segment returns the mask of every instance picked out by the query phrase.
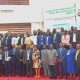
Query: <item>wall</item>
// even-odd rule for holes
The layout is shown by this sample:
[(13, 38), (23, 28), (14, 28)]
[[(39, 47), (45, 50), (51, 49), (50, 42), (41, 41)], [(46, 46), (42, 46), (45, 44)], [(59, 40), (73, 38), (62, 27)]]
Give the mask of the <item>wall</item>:
[[(43, 9), (46, 7), (50, 7), (52, 5), (57, 5), (62, 4), (63, 5), (68, 4), (72, 4), (76, 2), (77, 1), (79, 0), (66, 0), (64, 3), (64, 0), (30, 0), (30, 5), (0, 5), (0, 19), (0, 23), (32, 23), (32, 29), (30, 30), (36, 29), (36, 26), (39, 25), (39, 27), (37, 27), (43, 29), (43, 25), (39, 24), (42, 22), (43, 22)], [(6, 13), (1, 11), (2, 10), (13, 10), (10, 12), (6, 12)]]
[(35, 30), (41, 29), (42, 31), (44, 28), (44, 26), (42, 22), (35, 22), (31, 24), (32, 28), (31, 29), (32, 32)]
[[(27, 22), (27, 23), (32, 22), (42, 22), (43, 21), (42, 18), (42, 10), (40, 9), (43, 9), (39, 6), (41, 2), (38, 0), (30, 0), (30, 5), (0, 5), (0, 19), (0, 23), (14, 23)], [(13, 10), (13, 12), (2, 12), (1, 10)]]

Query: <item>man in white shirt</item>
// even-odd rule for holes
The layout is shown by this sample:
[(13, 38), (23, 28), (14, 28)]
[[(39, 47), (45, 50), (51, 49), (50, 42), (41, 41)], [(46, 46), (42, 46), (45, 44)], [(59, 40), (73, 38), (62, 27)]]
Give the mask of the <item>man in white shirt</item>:
[(33, 45), (37, 45), (37, 33), (34, 29), (33, 34), (31, 37), (31, 39), (33, 43)]
[(4, 49), (2, 59), (3, 57), (2, 61), (3, 59), (3, 63), (5, 68), (5, 75), (8, 76), (10, 75), (10, 67), (11, 69), (10, 62), (10, 57), (11, 59), (10, 55), (10, 51), (9, 51), (7, 46), (5, 46)]
[(75, 31), (75, 27), (73, 31), (71, 35), (70, 33), (70, 43), (72, 43), (75, 48), (78, 42), (78, 34), (76, 29)]
[(12, 40), (11, 44), (14, 45), (14, 44), (17, 45), (18, 44), (19, 36), (18, 38), (17, 34), (14, 34), (13, 38), (12, 36)]

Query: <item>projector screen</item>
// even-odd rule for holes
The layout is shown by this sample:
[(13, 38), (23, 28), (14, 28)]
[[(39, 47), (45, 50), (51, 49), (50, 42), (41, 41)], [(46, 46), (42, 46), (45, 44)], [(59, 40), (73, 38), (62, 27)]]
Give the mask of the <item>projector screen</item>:
[(29, 0), (0, 0), (0, 5), (29, 5)]

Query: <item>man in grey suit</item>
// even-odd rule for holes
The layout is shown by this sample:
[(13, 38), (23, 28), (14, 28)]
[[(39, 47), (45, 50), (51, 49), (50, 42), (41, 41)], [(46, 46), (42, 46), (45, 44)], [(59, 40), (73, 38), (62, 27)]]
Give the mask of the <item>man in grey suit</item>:
[(32, 48), (31, 50), (29, 45), (26, 45), (26, 51), (23, 56), (23, 63), (26, 64), (26, 70), (27, 68), (26, 72), (27, 71), (26, 73), (28, 77), (33, 76), (33, 72), (32, 67), (33, 69), (32, 56), (32, 52), (33, 54)]
[(41, 51), (41, 62), (43, 67), (44, 73), (44, 77), (49, 76), (49, 72), (48, 59), (48, 48), (47, 50), (46, 45), (43, 45), (43, 49)]

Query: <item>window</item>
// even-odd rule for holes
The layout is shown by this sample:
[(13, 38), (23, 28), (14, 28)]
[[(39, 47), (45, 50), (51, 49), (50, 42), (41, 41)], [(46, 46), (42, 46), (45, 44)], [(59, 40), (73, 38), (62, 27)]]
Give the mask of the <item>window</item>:
[(29, 5), (29, 0), (0, 0), (0, 5)]

